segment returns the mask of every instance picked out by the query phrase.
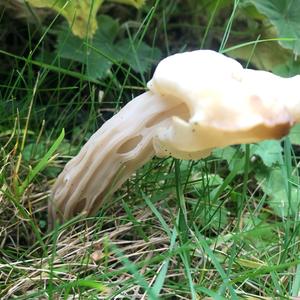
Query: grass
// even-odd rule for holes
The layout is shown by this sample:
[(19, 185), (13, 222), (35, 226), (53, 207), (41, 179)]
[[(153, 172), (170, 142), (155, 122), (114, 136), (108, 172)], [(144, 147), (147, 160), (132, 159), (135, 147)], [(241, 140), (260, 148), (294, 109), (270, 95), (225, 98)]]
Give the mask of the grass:
[[(0, 299), (291, 299), (300, 295), (299, 220), (299, 173), (299, 149), (291, 144), (289, 136), (277, 144), (281, 148), (272, 164), (263, 163), (266, 157), (254, 154), (253, 145), (230, 148), (218, 151), (208, 158), (200, 161), (182, 161), (171, 159), (154, 159), (138, 171), (95, 216), (83, 219), (77, 218), (48, 231), (47, 206), (51, 186), (67, 161), (78, 152), (81, 146), (96, 129), (118, 109), (139, 93), (152, 73), (152, 69), (141, 75), (119, 62), (114, 65), (108, 77), (95, 80), (88, 76), (80, 64), (61, 58), (56, 54), (49, 63), (41, 60), (54, 47), (56, 35), (56, 23), (50, 23), (57, 17), (50, 14), (50, 21), (45, 20), (42, 30), (26, 21), (13, 19), (9, 9), (3, 5), (0, 21), (1, 59), (0, 116)], [(207, 17), (199, 16), (203, 4), (190, 0), (184, 4), (173, 1), (149, 1), (146, 7), (135, 15), (131, 8), (121, 8), (126, 16), (137, 21), (127, 31), (133, 39), (144, 40), (153, 47), (159, 47), (164, 54), (203, 47), (225, 50), (245, 43), (256, 45), (257, 37), (252, 37), (248, 27), (245, 41), (240, 42), (235, 33), (238, 29), (239, 20), (237, 14), (239, 3), (220, 8), (217, 0)], [(279, 204), (272, 204), (275, 193), (281, 193), (286, 213)], [(106, 6), (105, 10), (113, 16), (123, 18), (115, 7)], [(272, 185), (268, 180), (277, 174), (281, 179)]]

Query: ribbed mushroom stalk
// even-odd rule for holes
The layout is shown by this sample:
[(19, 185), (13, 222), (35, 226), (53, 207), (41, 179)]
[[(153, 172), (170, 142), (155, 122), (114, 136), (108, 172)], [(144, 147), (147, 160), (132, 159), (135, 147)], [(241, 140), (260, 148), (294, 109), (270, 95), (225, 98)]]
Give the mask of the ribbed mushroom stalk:
[(182, 159), (198, 159), (208, 156), (214, 148), (243, 143), (252, 143), (267, 139), (278, 139), (286, 135), (293, 124), (300, 121), (300, 99), (298, 91), (300, 77), (283, 78), (264, 71), (246, 70), (236, 61), (216, 52), (208, 50), (200, 50), (171, 56), (161, 61), (148, 85), (149, 91), (132, 100), (96, 132), (83, 147), (77, 156), (70, 161), (59, 176), (52, 190), (52, 200), (49, 205), (51, 218), (64, 221), (80, 213), (87, 215), (94, 215), (101, 206), (131, 175), (135, 170), (143, 165), (154, 156), (171, 156)]
[(146, 92), (131, 101), (113, 117), (104, 124), (89, 140), (83, 147), (77, 156), (67, 163), (52, 189), (53, 201), (50, 205), (50, 211), (52, 219), (57, 217), (61, 220), (66, 220), (79, 213), (84, 213), (88, 215), (96, 213), (103, 201), (111, 196), (132, 174), (135, 170), (143, 165), (155, 155), (155, 152), (152, 141), (155, 134), (160, 126), (164, 127), (168, 125), (171, 116), (178, 115), (185, 119), (189, 116), (185, 104), (174, 99), (163, 99), (150, 92)]

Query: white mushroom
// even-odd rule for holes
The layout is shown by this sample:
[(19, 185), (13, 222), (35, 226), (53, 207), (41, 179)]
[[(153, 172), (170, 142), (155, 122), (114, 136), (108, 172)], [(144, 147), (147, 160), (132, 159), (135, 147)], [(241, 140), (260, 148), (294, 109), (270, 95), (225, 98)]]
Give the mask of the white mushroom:
[(182, 159), (198, 159), (208, 156), (214, 148), (235, 144), (256, 142), (267, 139), (277, 139), (286, 135), (293, 124), (300, 119), (300, 97), (297, 91), (300, 81), (300, 77), (282, 78), (267, 72), (244, 69), (238, 62), (219, 53), (208, 50), (199, 50), (170, 56), (160, 62), (151, 80), (148, 84), (149, 91), (135, 98), (102, 126), (87, 142), (76, 157), (71, 160), (59, 176), (52, 190), (52, 200), (50, 204), (51, 217), (64, 221), (79, 213), (95, 214), (101, 206), (102, 202), (109, 198), (135, 170), (143, 165), (155, 155), (162, 156), (171, 156)]
[(300, 98), (297, 94), (297, 87), (300, 82), (300, 76), (288, 79), (277, 76), (268, 72), (244, 69), (237, 61), (213, 51), (194, 51), (171, 56), (162, 61), (158, 66), (152, 79), (148, 84), (148, 88), (154, 93), (166, 97), (177, 97), (187, 104), (191, 116), (187, 122), (175, 115), (172, 119), (172, 125), (167, 128), (161, 128), (155, 138), (154, 143), (157, 154), (162, 155), (167, 152), (178, 158), (193, 159), (198, 158), (199, 151), (211, 149), (217, 147), (224, 147), (232, 144), (251, 143), (266, 139), (279, 138), (288, 133), (290, 127), (296, 119), (300, 117), (299, 110)]

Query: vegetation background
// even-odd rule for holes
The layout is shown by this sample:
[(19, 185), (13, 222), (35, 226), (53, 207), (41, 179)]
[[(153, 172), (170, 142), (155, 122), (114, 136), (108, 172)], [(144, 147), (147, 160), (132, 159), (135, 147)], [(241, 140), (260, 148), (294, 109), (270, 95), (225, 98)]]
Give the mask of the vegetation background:
[(150, 0), (144, 1), (124, 0), (109, 1), (89, 0), (50, 1), (44, 0), (0, 0), (0, 293), (0, 299), (294, 299), (300, 296), (299, 216), (299, 161), (300, 129), (297, 125), (289, 136), (280, 141), (268, 141), (257, 144), (236, 146), (217, 150), (208, 158), (198, 161), (180, 161), (172, 159), (154, 159), (129, 179), (97, 216), (83, 220), (76, 218), (47, 232), (47, 206), (50, 188), (65, 164), (103, 123), (135, 96), (143, 92), (158, 61), (169, 54), (203, 48), (216, 50), (238, 59), (246, 66), (271, 71), (282, 76), (291, 76), (299, 73), (300, 0), (184, 0)]

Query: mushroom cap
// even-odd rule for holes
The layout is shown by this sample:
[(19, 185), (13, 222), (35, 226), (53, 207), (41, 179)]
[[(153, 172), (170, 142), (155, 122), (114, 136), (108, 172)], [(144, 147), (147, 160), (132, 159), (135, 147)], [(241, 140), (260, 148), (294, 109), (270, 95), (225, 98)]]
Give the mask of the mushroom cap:
[(298, 123), (300, 122), (300, 94), (299, 90), (300, 84), (300, 75), (295, 76), (287, 78), (281, 77), (269, 72), (261, 70), (244, 69), (243, 76), (243, 84), (250, 90), (258, 94), (265, 99), (276, 99), (277, 102), (281, 102), (286, 108), (295, 121)]
[(256, 142), (266, 139), (277, 139), (287, 134), (295, 119), (281, 98), (285, 95), (282, 91), (279, 95), (272, 91), (271, 84), (277, 84), (277, 90), (281, 88), (287, 79), (282, 78), (267, 72), (258, 74), (259, 82), (255, 76), (257, 71), (244, 69), (240, 63), (222, 54), (209, 50), (200, 50), (187, 52), (170, 56), (160, 62), (155, 71), (153, 77), (148, 84), (148, 88), (153, 92), (167, 98), (172, 97), (187, 104), (190, 115), (189, 119), (185, 120), (178, 117), (173, 117), (171, 124), (167, 129), (159, 130), (154, 140), (154, 145), (158, 156), (170, 155), (184, 159), (197, 159), (207, 156), (213, 148), (235, 144)]

